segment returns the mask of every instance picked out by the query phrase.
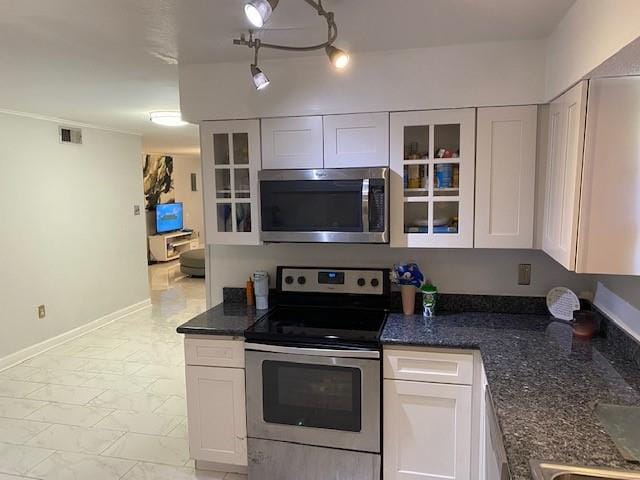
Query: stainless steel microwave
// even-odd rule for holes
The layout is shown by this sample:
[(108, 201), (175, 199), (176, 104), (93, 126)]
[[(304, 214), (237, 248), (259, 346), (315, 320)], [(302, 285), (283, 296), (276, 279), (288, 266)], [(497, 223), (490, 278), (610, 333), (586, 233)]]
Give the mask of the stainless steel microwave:
[(344, 169), (288, 170), (263, 170), (259, 172), (261, 224), (260, 239), (266, 242), (372, 243), (389, 243), (388, 203), (389, 199), (389, 168), (349, 168)]

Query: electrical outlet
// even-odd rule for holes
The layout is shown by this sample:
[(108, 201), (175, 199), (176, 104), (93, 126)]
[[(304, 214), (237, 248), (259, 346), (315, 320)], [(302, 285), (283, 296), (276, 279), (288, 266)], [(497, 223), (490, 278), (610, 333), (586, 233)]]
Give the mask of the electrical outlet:
[(519, 264), (518, 273), (518, 285), (531, 285), (531, 264)]
[(134, 205), (134, 216), (139, 216), (141, 211), (140, 206), (141, 205)]
[(45, 318), (46, 314), (46, 312), (45, 305), (39, 305), (37, 309), (38, 313), (38, 318), (41, 319)]

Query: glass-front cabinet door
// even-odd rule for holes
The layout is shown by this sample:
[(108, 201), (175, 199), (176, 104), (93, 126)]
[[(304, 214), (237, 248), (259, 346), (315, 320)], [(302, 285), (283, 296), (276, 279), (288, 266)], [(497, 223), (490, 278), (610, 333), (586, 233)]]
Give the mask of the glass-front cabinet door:
[(258, 187), (257, 174), (260, 164), (260, 137), (259, 120), (247, 120), (243, 121), (221, 121), (203, 122), (200, 127), (206, 227), (206, 240), (208, 244), (259, 244), (259, 232)]
[(391, 207), (391, 247), (447, 247), (473, 248), (475, 153), (475, 109), (457, 109), (416, 112), (392, 113), (390, 125)]

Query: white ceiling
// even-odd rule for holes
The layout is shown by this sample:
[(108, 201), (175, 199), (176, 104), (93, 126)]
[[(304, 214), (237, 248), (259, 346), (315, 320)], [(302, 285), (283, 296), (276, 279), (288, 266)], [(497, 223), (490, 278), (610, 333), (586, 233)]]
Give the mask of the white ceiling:
[[(148, 113), (154, 110), (179, 109), (177, 63), (213, 63), (225, 61), (249, 61), (252, 53), (245, 47), (233, 46), (231, 40), (248, 27), (242, 12), (242, 0), (0, 0), (0, 108), (64, 118), (142, 134), (146, 151), (181, 153), (197, 150), (197, 127), (190, 126), (177, 129), (155, 126), (148, 121)], [(575, 0), (324, 0), (325, 7), (335, 11), (340, 34), (338, 45), (354, 52), (389, 50), (469, 43), (542, 38), (547, 36)], [(326, 34), (326, 25), (303, 0), (281, 0), (266, 30), (260, 34), (263, 40), (278, 43), (322, 43)], [(280, 52), (264, 50), (260, 54), (267, 57), (287, 55)]]

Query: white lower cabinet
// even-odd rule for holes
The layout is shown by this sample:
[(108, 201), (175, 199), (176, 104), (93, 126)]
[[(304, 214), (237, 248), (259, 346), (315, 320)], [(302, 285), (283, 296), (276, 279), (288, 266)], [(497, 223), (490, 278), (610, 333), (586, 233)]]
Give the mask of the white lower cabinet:
[(385, 379), (384, 384), (384, 437), (383, 441), (384, 455), (384, 480), (419, 480), (435, 479), (469, 480), (471, 472), (471, 431), (472, 387), (468, 385), (455, 385)]
[[(245, 390), (245, 370), (241, 368), (231, 368), (211, 366), (186, 365), (186, 374), (189, 446), (191, 457), (197, 461), (208, 462), (219, 465), (221, 469), (226, 465), (240, 467), (247, 467), (246, 411)], [(217, 340), (208, 340), (214, 347)]]

